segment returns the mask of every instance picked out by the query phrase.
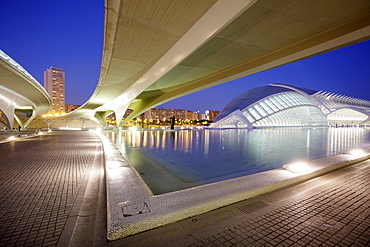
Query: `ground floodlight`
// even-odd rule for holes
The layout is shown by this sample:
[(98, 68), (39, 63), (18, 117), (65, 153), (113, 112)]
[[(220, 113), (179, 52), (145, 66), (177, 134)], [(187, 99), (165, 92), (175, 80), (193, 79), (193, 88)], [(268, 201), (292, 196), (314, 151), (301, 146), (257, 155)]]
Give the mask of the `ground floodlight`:
[(7, 138), (10, 140), (15, 140), (17, 138), (13, 136), (11, 136)]
[(291, 172), (296, 173), (304, 173), (309, 171), (309, 169), (308, 165), (304, 162), (295, 162), (297, 163), (292, 163), (284, 165), (283, 168)]
[(350, 153), (351, 155), (356, 156), (361, 156), (365, 155), (365, 152), (363, 150), (359, 149), (354, 149), (356, 150), (351, 150)]

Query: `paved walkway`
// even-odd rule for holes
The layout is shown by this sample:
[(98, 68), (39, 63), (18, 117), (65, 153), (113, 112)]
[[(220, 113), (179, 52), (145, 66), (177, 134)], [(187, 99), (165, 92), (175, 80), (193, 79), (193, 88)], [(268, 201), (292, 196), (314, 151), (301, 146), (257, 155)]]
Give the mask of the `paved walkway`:
[(49, 134), (0, 144), (0, 217), (1, 221), (0, 228), (0, 246), (53, 246), (57, 245), (66, 246), (73, 240), (72, 235), (76, 229), (75, 224), (81, 217), (81, 206), (86, 197), (86, 188), (91, 177), (91, 172), (94, 165), (102, 166), (102, 150), (100, 139), (90, 132), (53, 132)]
[(370, 246), (370, 160), (333, 172), (315, 179), (247, 200), (169, 225), (111, 242), (106, 241), (105, 197), (102, 149), (100, 141), (94, 134), (87, 132), (60, 132), (37, 137), (0, 144), (0, 246), (187, 246)]
[(109, 243), (109, 246), (213, 246), (219, 247), (224, 246), (370, 246), (370, 160), (336, 171), (318, 178), (254, 198), (167, 226), (142, 233)]

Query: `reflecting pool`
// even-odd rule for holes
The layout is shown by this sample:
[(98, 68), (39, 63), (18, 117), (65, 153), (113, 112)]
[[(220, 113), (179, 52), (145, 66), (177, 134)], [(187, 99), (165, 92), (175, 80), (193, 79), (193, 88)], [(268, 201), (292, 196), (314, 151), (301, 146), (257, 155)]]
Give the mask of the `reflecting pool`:
[(126, 130), (107, 132), (106, 134), (117, 146), (122, 153), (132, 164), (142, 177), (154, 194), (160, 194), (192, 187), (200, 185), (252, 174), (278, 168), (287, 163), (300, 160), (310, 160), (338, 154), (351, 149), (370, 146), (370, 128), (280, 128), (278, 129), (256, 129), (252, 130), (240, 129), (226, 129), (182, 130)]

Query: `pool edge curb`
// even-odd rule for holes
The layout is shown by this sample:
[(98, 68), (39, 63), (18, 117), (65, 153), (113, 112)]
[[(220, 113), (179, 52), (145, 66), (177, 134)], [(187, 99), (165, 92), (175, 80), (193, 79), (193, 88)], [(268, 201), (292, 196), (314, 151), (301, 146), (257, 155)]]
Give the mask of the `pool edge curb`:
[(260, 173), (223, 181), (159, 195), (154, 195), (127, 159), (123, 156), (114, 143), (109, 140), (102, 134), (95, 132), (102, 140), (106, 163), (107, 209), (107, 240), (115, 240), (169, 224), (223, 207), (243, 200), (252, 198), (287, 186), (313, 178), (338, 169), (370, 159), (370, 148), (365, 148), (365, 154), (361, 156), (356, 156), (345, 153), (306, 162), (312, 171), (303, 174), (293, 173), (282, 168), (272, 170)]

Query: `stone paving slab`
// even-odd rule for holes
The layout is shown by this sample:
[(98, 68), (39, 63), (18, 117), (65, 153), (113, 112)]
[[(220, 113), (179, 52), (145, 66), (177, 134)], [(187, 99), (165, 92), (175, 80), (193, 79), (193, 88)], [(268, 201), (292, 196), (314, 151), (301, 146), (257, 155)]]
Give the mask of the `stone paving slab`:
[(172, 224), (118, 240), (110, 242), (108, 246), (249, 246), (370, 246), (370, 159), (358, 164), (335, 171), (320, 177), (251, 199), (244, 201)]
[(84, 180), (93, 162), (97, 152), (101, 145), (99, 138), (89, 132), (67, 132), (59, 133), (53, 132), (48, 134), (31, 138), (18, 140), (0, 144), (0, 221), (0, 246), (56, 246), (63, 231), (72, 209), (77, 204), (76, 198), (83, 186)]
[(191, 246), (228, 246), (231, 244), (238, 246), (340, 246), (367, 246), (370, 242), (370, 195), (368, 192), (370, 188), (370, 168), (358, 174), (352, 174), (349, 181), (342, 181), (324, 189), (317, 194), (313, 194), (255, 218), (247, 221), (190, 245)]

